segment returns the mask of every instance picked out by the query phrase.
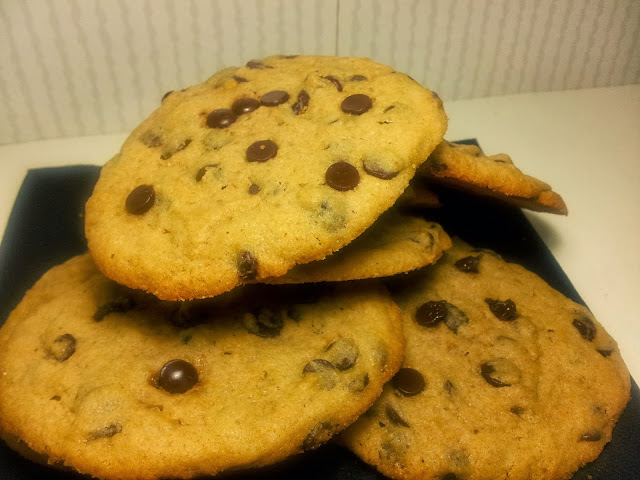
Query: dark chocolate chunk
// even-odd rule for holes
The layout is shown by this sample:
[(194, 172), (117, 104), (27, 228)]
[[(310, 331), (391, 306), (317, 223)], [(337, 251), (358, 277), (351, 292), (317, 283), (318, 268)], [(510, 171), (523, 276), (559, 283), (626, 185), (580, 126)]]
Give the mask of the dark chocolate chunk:
[(288, 101), (290, 95), (286, 91), (277, 90), (266, 93), (260, 99), (261, 104), (265, 106), (276, 106), (284, 103)]
[(298, 115), (305, 112), (307, 109), (310, 98), (309, 94), (305, 90), (301, 90), (298, 95), (297, 100), (292, 106), (292, 109), (295, 114)]
[(114, 436), (122, 431), (122, 426), (118, 423), (113, 423), (90, 433), (88, 439), (90, 441), (92, 441), (103, 438), (109, 438)]
[(395, 105), (391, 105), (384, 109), (383, 113), (386, 113), (391, 110), (395, 108)]
[(424, 378), (420, 372), (411, 368), (401, 368), (394, 376), (392, 379), (392, 383), (395, 389), (401, 394), (406, 397), (414, 396), (422, 392), (426, 385)]
[(364, 113), (369, 110), (372, 106), (372, 102), (371, 98), (364, 94), (354, 94), (344, 99), (341, 105), (341, 109), (346, 113), (354, 115), (360, 115)]
[(279, 336), (284, 325), (284, 319), (282, 314), (265, 307), (254, 313), (248, 313), (243, 316), (243, 323), (248, 332), (263, 338), (274, 338)]
[(243, 83), (249, 81), (245, 78), (240, 76), (234, 75), (232, 78), (238, 83)]
[(320, 358), (312, 360), (305, 365), (303, 369), (303, 374), (310, 373), (314, 373), (321, 372), (327, 370), (335, 369), (336, 368), (330, 361)]
[(502, 301), (495, 299), (490, 299), (488, 298), (484, 300), (488, 305), (490, 310), (496, 318), (502, 321), (514, 321), (518, 316), (518, 315), (515, 303), (509, 299)]
[(51, 397), (50, 400), (55, 401), (60, 401), (61, 399), (60, 395), (55, 395)]
[(161, 102), (162, 102), (170, 95), (175, 91), (172, 90), (170, 90), (166, 92), (162, 97)]
[(61, 362), (65, 361), (69, 358), (75, 353), (76, 349), (76, 340), (74, 336), (68, 333), (66, 333), (57, 337), (53, 342), (50, 348), (50, 353), (53, 358), (58, 361)]
[(209, 164), (199, 169), (195, 177), (196, 181), (201, 181), (204, 176), (209, 168), (215, 168), (219, 166), (219, 164)]
[(359, 173), (356, 167), (345, 161), (339, 161), (330, 166), (327, 170), (325, 176), (326, 183), (332, 188), (339, 191), (347, 191), (356, 188), (359, 183), (360, 177)]
[(524, 412), (524, 408), (520, 406), (513, 406), (510, 408), (510, 412), (518, 416), (521, 416)]
[(420, 306), (417, 310), (415, 316), (416, 322), (422, 326), (432, 328), (438, 326), (439, 323), (445, 320), (448, 314), (447, 302), (443, 300), (439, 301), (429, 301)]
[(330, 362), (321, 358), (313, 359), (305, 365), (303, 369), (303, 375), (313, 374), (317, 380), (317, 385), (320, 389), (327, 390), (331, 390), (336, 387), (339, 372), (335, 366)]
[(323, 78), (330, 81), (332, 83), (333, 83), (336, 88), (338, 92), (342, 92), (343, 88), (339, 80), (336, 78), (332, 76), (328, 75), (329, 76), (325, 76), (321, 77)]
[(190, 139), (185, 139), (184, 141), (179, 144), (176, 148), (176, 151), (180, 151), (185, 149), (187, 146), (191, 144), (192, 140)]
[(206, 123), (208, 127), (213, 128), (227, 128), (236, 121), (236, 116), (232, 110), (228, 109), (216, 109), (210, 113), (207, 117)]
[(140, 139), (142, 143), (151, 148), (155, 148), (160, 146), (163, 144), (163, 140), (160, 135), (150, 131), (148, 131), (141, 135)]
[(329, 360), (338, 370), (343, 371), (353, 368), (356, 363), (359, 356), (359, 350), (354, 340), (350, 338), (340, 338), (328, 346), (325, 351)]
[(135, 306), (135, 301), (130, 297), (125, 296), (121, 296), (114, 299), (99, 306), (96, 310), (93, 316), (93, 319), (98, 322), (102, 320), (107, 315), (111, 313), (124, 313), (134, 308)]
[(363, 168), (367, 174), (380, 179), (387, 180), (393, 179), (400, 172), (396, 171), (390, 171), (381, 166), (379, 162), (374, 159), (369, 158), (365, 158), (363, 162)]
[(258, 185), (254, 183), (252, 183), (249, 188), (247, 192), (251, 195), (255, 195), (257, 194), (261, 191), (261, 187)]
[(250, 69), (264, 69), (268, 68), (271, 69), (274, 67), (267, 65), (266, 66), (263, 62), (256, 60), (252, 60), (248, 62), (247, 61), (246, 67)]
[(348, 79), (351, 81), (366, 81), (367, 79), (367, 77), (363, 75), (357, 74), (352, 76)]
[(325, 443), (332, 437), (335, 432), (337, 426), (335, 426), (327, 422), (320, 422), (313, 427), (304, 440), (302, 446), (305, 451), (313, 450)]
[(454, 264), (457, 269), (465, 273), (478, 273), (479, 271), (478, 267), (479, 261), (482, 255), (476, 256), (470, 256), (459, 259)]
[(237, 261), (237, 266), (239, 274), (240, 279), (244, 281), (253, 280), (257, 277), (258, 271), (258, 263), (256, 259), (251, 252), (247, 251), (242, 251), (238, 254)]
[(573, 320), (572, 324), (578, 331), (582, 338), (588, 341), (592, 341), (595, 337), (596, 333), (596, 329), (595, 325), (591, 319), (585, 316), (577, 318)]
[(579, 440), (581, 442), (596, 442), (601, 440), (602, 436), (601, 432), (589, 432), (582, 435), (581, 436)]
[(607, 349), (598, 349), (597, 351), (604, 357), (606, 358), (610, 356), (613, 352), (613, 350)]
[(130, 192), (126, 200), (125, 205), (127, 211), (132, 214), (139, 215), (146, 213), (155, 203), (155, 191), (152, 185), (140, 185)]
[(385, 411), (387, 417), (392, 424), (399, 426), (409, 428), (410, 426), (400, 415), (395, 408), (394, 409), (391, 405), (387, 405)]
[(248, 147), (246, 151), (246, 160), (249, 162), (265, 162), (270, 159), (276, 157), (278, 150), (278, 145), (271, 140), (263, 140), (255, 142)]
[(157, 387), (173, 394), (181, 394), (186, 392), (195, 386), (199, 381), (198, 373), (195, 367), (187, 361), (180, 359), (174, 359), (166, 363), (162, 368), (158, 376), (157, 383)]
[(238, 116), (249, 113), (255, 110), (261, 106), (260, 101), (254, 98), (239, 98), (233, 102), (231, 109), (234, 114)]

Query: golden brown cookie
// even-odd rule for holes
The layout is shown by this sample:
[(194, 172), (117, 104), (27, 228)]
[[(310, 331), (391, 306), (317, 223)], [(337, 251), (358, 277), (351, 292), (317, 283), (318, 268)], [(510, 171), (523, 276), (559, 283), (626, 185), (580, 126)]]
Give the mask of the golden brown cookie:
[(616, 343), (586, 308), (567, 299), (534, 274), (517, 265), (505, 262), (492, 252), (474, 250), (454, 240), (454, 245), (437, 264), (410, 275), (395, 297), (404, 314), (406, 353), (403, 365), (371, 410), (343, 434), (343, 440), (357, 455), (389, 477), (397, 479), (433, 479), (556, 480), (567, 479), (582, 465), (595, 459), (610, 439), (612, 430), (629, 398), (630, 378)]
[(101, 275), (88, 255), (82, 255), (50, 270), (34, 285), (0, 330), (0, 434), (11, 446), (31, 458), (105, 479), (188, 478), (238, 468), (264, 466), (301, 451), (315, 448), (354, 421), (377, 399), (385, 382), (398, 370), (403, 353), (401, 313), (382, 286), (374, 284), (334, 284), (308, 291), (299, 286), (247, 286), (229, 298), (181, 303), (162, 302), (149, 295), (123, 288)]
[(502, 153), (486, 157), (476, 145), (456, 144), (444, 140), (433, 152), (425, 163), (418, 169), (418, 174), (431, 182), (456, 188), (476, 194), (490, 196), (522, 208), (538, 211), (566, 215), (568, 211), (563, 199), (547, 183), (525, 174), (516, 167), (508, 155)]
[(117, 154), (104, 168), (86, 209), (86, 236), (97, 265), (108, 277), (130, 287), (146, 290), (166, 300), (202, 298), (225, 292), (239, 284), (282, 275), (295, 265), (323, 258), (355, 239), (395, 202), (407, 186), (416, 169), (442, 139), (448, 122), (440, 101), (429, 91), (405, 75), (367, 59), (303, 56), (276, 56), (219, 72), (204, 83), (167, 96), (160, 107), (136, 128)]

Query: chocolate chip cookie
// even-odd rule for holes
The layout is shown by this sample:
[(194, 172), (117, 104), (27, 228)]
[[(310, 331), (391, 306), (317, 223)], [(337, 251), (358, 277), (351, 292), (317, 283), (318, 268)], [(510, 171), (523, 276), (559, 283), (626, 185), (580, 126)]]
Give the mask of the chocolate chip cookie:
[(407, 343), (403, 366), (385, 388), (381, 397), (368, 412), (343, 434), (344, 441), (355, 453), (389, 477), (400, 479), (436, 478), (445, 479), (559, 480), (568, 478), (582, 465), (595, 459), (610, 439), (613, 427), (629, 398), (630, 378), (616, 343), (586, 308), (567, 299), (535, 275), (519, 266), (505, 262), (491, 252), (472, 249), (454, 240), (454, 245), (437, 264), (422, 270), (403, 283), (395, 297), (404, 314), (404, 326)]
[(451, 240), (439, 224), (416, 217), (400, 214), (395, 208), (384, 214), (364, 233), (355, 240), (337, 252), (324, 259), (297, 266), (281, 277), (266, 279), (266, 283), (279, 284), (353, 280), (386, 277), (411, 271), (433, 263), (451, 246)]
[(33, 459), (107, 479), (187, 478), (245, 467), (255, 467), (275, 462), (293, 453), (314, 449), (355, 420), (381, 394), (382, 386), (400, 367), (404, 347), (401, 314), (383, 287), (370, 284), (328, 284), (326, 291), (317, 287), (252, 285), (211, 300), (177, 303), (161, 301), (152, 296), (120, 286), (102, 276), (88, 255), (82, 255), (50, 270), (36, 283), (0, 330), (0, 434), (9, 445)]
[(453, 187), (476, 194), (493, 197), (519, 207), (537, 211), (567, 215), (568, 209), (562, 197), (552, 190), (551, 186), (540, 180), (525, 174), (514, 165), (509, 155), (501, 154), (487, 156), (475, 145), (458, 144), (444, 140), (432, 153), (426, 162), (420, 166), (418, 176), (423, 177), (434, 183)]
[(355, 239), (398, 199), (418, 167), (442, 139), (448, 122), (439, 99), (408, 76), (366, 59), (305, 56), (276, 56), (221, 71), (202, 84), (169, 94), (158, 108), (132, 132), (117, 155), (103, 167), (101, 175), (86, 208), (86, 236), (97, 265), (108, 277), (130, 287), (148, 291), (163, 299), (174, 300), (210, 297), (244, 283), (285, 274), (294, 265), (322, 259)]

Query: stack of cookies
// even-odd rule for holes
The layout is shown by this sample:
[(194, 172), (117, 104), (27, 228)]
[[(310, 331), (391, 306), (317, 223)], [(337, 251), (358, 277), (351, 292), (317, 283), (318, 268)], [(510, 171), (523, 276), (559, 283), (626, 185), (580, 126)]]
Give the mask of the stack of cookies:
[(567, 214), (566, 205), (548, 184), (522, 173), (506, 154), (486, 156), (477, 147), (445, 141), (447, 118), (439, 97), (400, 72), (365, 59), (277, 55), (218, 72), (202, 84), (165, 95), (159, 108), (131, 133), (119, 152), (106, 164), (86, 208), (86, 234), (90, 251), (48, 271), (31, 289), (0, 330), (0, 435), (9, 446), (31, 459), (105, 479), (188, 478), (268, 465), (335, 440), (390, 478), (483, 479), (564, 479), (599, 455), (629, 398), (630, 378), (616, 344), (586, 308), (565, 298), (528, 270), (451, 237), (428, 216), (441, 203), (432, 186), (444, 185), (539, 211)]

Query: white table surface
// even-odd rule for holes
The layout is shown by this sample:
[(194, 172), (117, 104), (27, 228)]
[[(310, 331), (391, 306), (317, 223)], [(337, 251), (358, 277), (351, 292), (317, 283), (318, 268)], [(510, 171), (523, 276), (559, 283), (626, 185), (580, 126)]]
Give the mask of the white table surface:
[[(562, 195), (569, 208), (569, 215), (564, 217), (547, 214), (527, 213), (529, 219), (596, 317), (618, 341), (623, 355), (634, 378), (640, 379), (640, 202), (640, 85), (560, 92), (525, 94), (444, 103), (450, 120), (446, 139), (477, 138), (486, 154), (508, 153), (521, 170), (548, 182)], [(0, 146), (0, 231), (4, 231), (16, 195), (27, 170), (31, 168), (77, 164), (102, 164), (116, 152), (127, 135), (123, 134), (61, 139)]]

